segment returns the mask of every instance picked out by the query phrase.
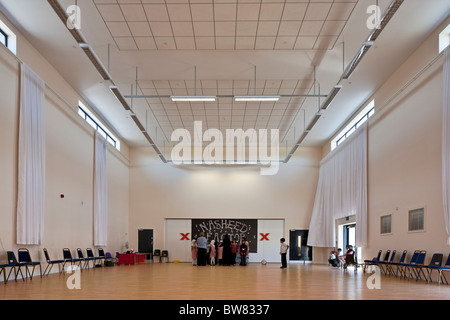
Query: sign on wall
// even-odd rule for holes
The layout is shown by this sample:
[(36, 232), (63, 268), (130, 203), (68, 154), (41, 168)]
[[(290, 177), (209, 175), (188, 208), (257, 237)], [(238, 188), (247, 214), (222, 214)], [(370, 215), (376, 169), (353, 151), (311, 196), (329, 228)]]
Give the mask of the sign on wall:
[(208, 240), (214, 240), (218, 243), (223, 239), (224, 235), (229, 235), (230, 241), (235, 240), (238, 244), (244, 236), (249, 243), (249, 253), (257, 253), (258, 231), (258, 219), (192, 219), (192, 238), (197, 239), (202, 231)]

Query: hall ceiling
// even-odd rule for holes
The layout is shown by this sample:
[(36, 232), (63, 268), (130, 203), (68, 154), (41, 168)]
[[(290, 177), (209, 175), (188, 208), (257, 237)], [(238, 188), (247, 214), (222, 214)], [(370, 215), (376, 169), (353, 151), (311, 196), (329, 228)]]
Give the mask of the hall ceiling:
[[(174, 143), (170, 141), (171, 133), (178, 128), (192, 129), (194, 121), (203, 121), (203, 129), (263, 128), (280, 130), (281, 145), (291, 149), (319, 109), (325, 98), (298, 96), (297, 95), (329, 94), (337, 83), (344, 85), (342, 90), (308, 135), (302, 146), (322, 146), (374, 92), (400, 64), (429, 34), (449, 14), (450, 4), (447, 0), (406, 0), (350, 79), (342, 80), (341, 75), (371, 31), (365, 26), (369, 15), (366, 10), (376, 0), (122, 0), (78, 0), (77, 4), (81, 10), (81, 32), (111, 75), (113, 80), (157, 146), (163, 150)], [(148, 141), (109, 90), (110, 82), (102, 79), (46, 0), (0, 0), (0, 8), (85, 100), (96, 113), (131, 147), (148, 146)], [(227, 95), (214, 102), (173, 102), (167, 95)], [(234, 102), (232, 95), (285, 95), (277, 102)], [(378, 0), (382, 12), (390, 5), (390, 0)], [(59, 0), (64, 9), (74, 4), (75, 0)], [(149, 98), (128, 98), (134, 96), (153, 96)]]

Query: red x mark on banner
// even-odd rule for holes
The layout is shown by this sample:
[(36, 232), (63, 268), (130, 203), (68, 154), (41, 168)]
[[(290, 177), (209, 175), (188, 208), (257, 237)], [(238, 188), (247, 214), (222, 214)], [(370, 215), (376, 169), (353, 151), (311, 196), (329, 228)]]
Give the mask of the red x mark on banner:
[(268, 237), (270, 233), (265, 233), (267, 234), (261, 233), (259, 234), (263, 237), (259, 240), (261, 241), (265, 240), (270, 241)]
[(190, 240), (188, 237), (190, 233), (187, 233), (183, 234), (185, 233), (181, 233), (179, 234), (183, 237), (179, 240)]

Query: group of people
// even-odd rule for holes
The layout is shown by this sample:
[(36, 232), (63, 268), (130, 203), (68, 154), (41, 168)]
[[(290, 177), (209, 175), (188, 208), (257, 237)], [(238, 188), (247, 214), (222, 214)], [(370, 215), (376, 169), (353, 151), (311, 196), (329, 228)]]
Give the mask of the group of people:
[(333, 250), (330, 252), (329, 263), (334, 267), (339, 267), (344, 265), (347, 261), (347, 256), (355, 255), (354, 254), (355, 252), (352, 245), (347, 245), (346, 248), (346, 253), (342, 255), (342, 249), (340, 248), (336, 249), (338, 250)]
[(244, 236), (238, 245), (235, 239), (230, 240), (229, 236), (225, 235), (219, 244), (214, 240), (209, 241), (205, 238), (205, 234), (202, 232), (198, 238), (193, 240), (191, 245), (191, 249), (193, 265), (201, 266), (212, 265), (217, 265), (230, 266), (235, 265), (238, 254), (240, 255), (240, 265), (246, 266), (247, 262), (247, 259), (249, 251), (249, 243)]

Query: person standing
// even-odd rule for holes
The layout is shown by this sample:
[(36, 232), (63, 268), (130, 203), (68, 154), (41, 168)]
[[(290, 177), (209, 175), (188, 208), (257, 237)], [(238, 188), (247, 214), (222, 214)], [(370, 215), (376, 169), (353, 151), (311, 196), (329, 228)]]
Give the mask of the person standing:
[(191, 249), (192, 261), (194, 266), (198, 265), (197, 264), (197, 260), (198, 256), (197, 251), (197, 244), (195, 238), (193, 241), (192, 239)]
[(287, 268), (287, 252), (289, 248), (289, 245), (286, 244), (285, 239), (286, 238), (281, 238), (280, 241), (280, 248), (281, 260), (282, 266), (279, 268)]
[(241, 260), (240, 265), (242, 266), (246, 266), (247, 264), (247, 262), (248, 246), (245, 240), (245, 238), (244, 237), (241, 241), (241, 244), (239, 248), (240, 250), (240, 254)]
[(228, 266), (232, 264), (231, 262), (232, 258), (231, 251), (231, 242), (228, 235), (224, 235), (222, 244), (223, 248), (223, 265)]
[(207, 240), (205, 237), (204, 233), (202, 232), (198, 238), (197, 241), (198, 263), (197, 261), (197, 265), (199, 266), (206, 266), (207, 256)]

